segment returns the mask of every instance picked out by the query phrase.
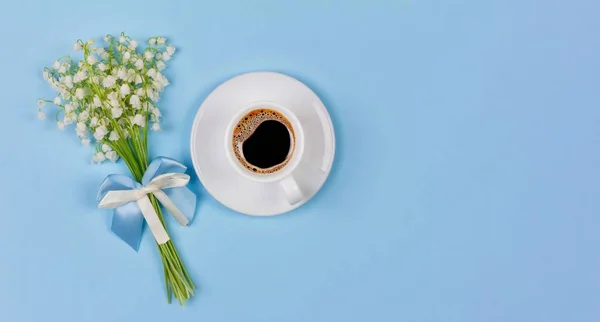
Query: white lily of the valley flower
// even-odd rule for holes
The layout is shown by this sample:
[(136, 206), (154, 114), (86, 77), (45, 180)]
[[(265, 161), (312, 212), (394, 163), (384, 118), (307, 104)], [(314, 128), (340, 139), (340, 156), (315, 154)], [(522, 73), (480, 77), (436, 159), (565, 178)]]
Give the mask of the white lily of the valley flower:
[(81, 122), (78, 122), (76, 127), (76, 131), (78, 136), (81, 137), (87, 136), (88, 132), (85, 123)]
[(98, 152), (93, 155), (92, 162), (97, 163), (101, 163), (106, 160), (104, 153), (100, 152)]
[(125, 43), (126, 39), (124, 36), (120, 36), (119, 38), (119, 42), (122, 44)]
[(107, 144), (102, 144), (101, 148), (102, 152), (106, 153), (107, 152), (112, 151), (112, 148)]
[(126, 68), (122, 68), (118, 70), (117, 75), (118, 78), (124, 80), (127, 78), (127, 71), (124, 69)]
[(151, 130), (154, 131), (160, 131), (161, 129), (160, 125), (158, 124), (160, 123), (154, 123), (152, 126)]
[(152, 108), (152, 114), (159, 118), (163, 115), (162, 114), (159, 109), (154, 106)]
[(118, 132), (113, 130), (113, 131), (110, 132), (109, 139), (111, 141), (115, 141), (119, 140), (119, 134), (117, 133)]
[(153, 52), (147, 51), (144, 54), (144, 58), (147, 60), (153, 59), (152, 58), (154, 55), (151, 53)]
[(139, 70), (141, 70), (144, 66), (144, 61), (142, 59), (138, 59), (135, 63), (135, 67)]
[(52, 66), (54, 69), (59, 69), (61, 65), (59, 61), (55, 61)]
[(74, 110), (74, 106), (70, 103), (68, 103), (64, 105), (65, 113), (69, 113), (73, 111)]
[(81, 88), (77, 88), (75, 94), (76, 98), (80, 100), (82, 100), (84, 98), (85, 94), (84, 90)]
[(106, 66), (105, 64), (101, 62), (101, 63), (98, 64), (97, 67), (100, 71), (104, 71), (106, 70)]
[(162, 53), (157, 53), (155, 54), (155, 58), (158, 62), (158, 60), (162, 59), (163, 55), (162, 57)]
[(104, 38), (104, 40), (105, 42), (109, 42), (110, 41), (112, 36), (110, 35), (106, 35)]
[(136, 49), (138, 45), (137, 41), (134, 40), (130, 41), (129, 46), (129, 47), (131, 50), (135, 50)]
[(156, 41), (159, 44), (164, 44), (166, 42), (166, 38), (159, 36)]
[(138, 85), (142, 83), (143, 82), (142, 78), (139, 74), (135, 76), (135, 80), (134, 81), (136, 85)]
[(123, 114), (123, 110), (119, 107), (118, 106), (111, 108), (111, 114), (114, 119), (118, 118)]
[(73, 77), (70, 75), (68, 75), (62, 78), (63, 83), (66, 87), (70, 89), (74, 87), (73, 81)]
[(154, 78), (155, 77), (157, 72), (156, 71), (155, 69), (151, 68), (147, 71), (147, 76), (151, 78)]
[(74, 123), (76, 120), (76, 114), (72, 112), (66, 114), (63, 120), (63, 122), (67, 125)]
[(88, 120), (89, 116), (89, 111), (88, 109), (84, 109), (78, 116), (79, 123), (80, 122), (84, 122)]
[(96, 107), (101, 107), (101, 101), (97, 95), (95, 95), (93, 99), (93, 105)]
[(44, 70), (43, 73), (43, 79), (47, 81), (48, 81), (50, 76), (47, 70)]
[(156, 39), (155, 38), (152, 38), (148, 39), (148, 44), (150, 45), (154, 45), (156, 43)]
[(97, 61), (97, 60), (93, 55), (89, 55), (87, 58), (87, 62), (92, 65), (96, 63)]
[(166, 50), (169, 54), (170, 55), (172, 56), (174, 54), (175, 50), (176, 50), (174, 46), (170, 45), (169, 44), (166, 48)]
[(122, 57), (124, 61), (126, 61), (130, 59), (131, 58), (131, 54), (129, 52), (125, 52)]
[(37, 115), (39, 120), (44, 120), (46, 118), (46, 114), (42, 111), (40, 111), (42, 110), (38, 111), (38, 115)]
[(86, 79), (87, 75), (86, 75), (85, 71), (79, 70), (73, 77), (73, 81), (74, 83), (78, 83)]
[(98, 121), (99, 121), (98, 117), (95, 116), (90, 119), (90, 127), (92, 127), (92, 128), (97, 126), (98, 125)]
[(145, 125), (145, 117), (140, 114), (136, 114), (135, 116), (131, 117), (130, 118), (131, 123), (137, 125), (141, 127), (144, 127)]
[(107, 127), (103, 125), (96, 128), (96, 129), (94, 133), (94, 137), (97, 141), (101, 141), (106, 135), (108, 132)]
[(114, 151), (110, 151), (106, 153), (105, 154), (106, 158), (109, 160), (114, 163), (115, 162), (118, 160), (118, 156), (116, 152)]
[(117, 78), (111, 75), (107, 76), (106, 76), (103, 81), (103, 86), (106, 88), (110, 88), (114, 86), (117, 79)]
[(162, 58), (165, 62), (170, 60), (171, 59), (171, 55), (167, 52), (165, 52), (162, 54)]
[(156, 65), (158, 69), (158, 70), (162, 70), (166, 68), (166, 66), (165, 62), (161, 61), (158, 61), (156, 64)]
[(81, 144), (87, 147), (88, 146), (90, 145), (90, 139), (86, 137), (81, 139)]
[(92, 45), (96, 42), (92, 39), (89, 39), (87, 42), (88, 45)]
[(120, 88), (120, 91), (121, 95), (125, 96), (129, 94), (130, 93), (130, 89), (128, 85), (126, 84), (122, 84)]
[(67, 68), (65, 64), (63, 64), (59, 67), (58, 72), (62, 74), (63, 73), (65, 73)]
[(129, 82), (133, 81), (135, 78), (135, 70), (133, 69), (128, 69), (127, 72), (127, 76), (126, 80)]
[(65, 127), (65, 126), (64, 122), (60, 121), (58, 121), (57, 124), (59, 130), (62, 131)]
[(139, 96), (138, 96), (134, 94), (130, 98), (130, 104), (131, 104), (133, 108), (138, 109), (141, 107), (141, 102)]
[(44, 107), (45, 103), (45, 101), (41, 99), (38, 99), (38, 107), (40, 108)]
[(158, 92), (155, 90), (151, 89), (148, 93), (148, 97), (154, 102), (157, 102), (159, 99), (160, 98)]

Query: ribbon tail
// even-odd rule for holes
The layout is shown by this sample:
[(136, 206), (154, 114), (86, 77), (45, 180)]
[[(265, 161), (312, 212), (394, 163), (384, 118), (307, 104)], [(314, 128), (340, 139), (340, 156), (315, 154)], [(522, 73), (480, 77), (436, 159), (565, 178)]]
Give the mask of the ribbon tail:
[(115, 234), (129, 245), (136, 251), (138, 251), (141, 239), (142, 238), (143, 224), (144, 219), (136, 203), (129, 203), (115, 209), (114, 212), (111, 225), (111, 229)]
[(137, 204), (157, 243), (160, 245), (164, 244), (170, 240), (170, 238), (152, 205), (147, 195), (140, 199), (136, 201)]
[(185, 226), (189, 225), (189, 221), (177, 207), (175, 204), (163, 191), (159, 190), (152, 193), (161, 203), (164, 208), (177, 220), (180, 225)]
[(195, 214), (197, 197), (189, 188), (185, 187), (179, 187), (162, 190), (168, 197), (177, 207), (180, 211), (186, 218), (190, 224), (193, 220)]

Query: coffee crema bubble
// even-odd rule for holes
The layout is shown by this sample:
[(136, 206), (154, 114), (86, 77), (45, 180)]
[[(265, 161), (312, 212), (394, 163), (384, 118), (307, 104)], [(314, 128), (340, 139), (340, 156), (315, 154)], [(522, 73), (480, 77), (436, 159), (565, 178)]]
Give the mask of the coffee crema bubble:
[(233, 130), (232, 146), (234, 154), (239, 163), (250, 171), (257, 174), (272, 174), (284, 168), (289, 162), (293, 154), (295, 147), (295, 134), (292, 126), (288, 119), (280, 113), (272, 109), (264, 108), (260, 108), (251, 111), (244, 115), (238, 122)]

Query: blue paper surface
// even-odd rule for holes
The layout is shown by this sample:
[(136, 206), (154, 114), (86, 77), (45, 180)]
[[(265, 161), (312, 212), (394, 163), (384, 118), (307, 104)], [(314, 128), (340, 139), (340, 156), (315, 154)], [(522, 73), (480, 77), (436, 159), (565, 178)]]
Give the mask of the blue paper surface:
[[(0, 111), (3, 119), (0, 128), (0, 321), (148, 322), (161, 321), (302, 322), (425, 321), (463, 322), (570, 321), (587, 322), (600, 321), (600, 257), (598, 253), (600, 218), (600, 4), (597, 0), (411, 1), (262, 1), (114, 1), (30, 1), (4, 2), (0, 11)], [(199, 289), (185, 309), (166, 303), (160, 259), (147, 230), (138, 254), (110, 232), (110, 212), (96, 209), (96, 190), (108, 173), (127, 173), (124, 163), (90, 166), (91, 149), (80, 146), (71, 127), (59, 133), (50, 115), (46, 121), (36, 121), (37, 97), (52, 98), (53, 92), (42, 78), (42, 69), (64, 54), (73, 54), (72, 45), (77, 38), (100, 40), (104, 34), (124, 31), (140, 41), (160, 33), (178, 48), (165, 73), (171, 82), (159, 104), (164, 114), (164, 132), (151, 134), (151, 157), (162, 155), (180, 160), (190, 168), (189, 134), (196, 111), (208, 94), (220, 83), (243, 72), (266, 70), (282, 72), (301, 79), (321, 97), (332, 117), (337, 137), (336, 160), (329, 180), (315, 198), (291, 214), (270, 218), (252, 218), (229, 211), (209, 196), (195, 178), (189, 187), (198, 193), (198, 209), (192, 226), (180, 227), (170, 218), (171, 234)]]

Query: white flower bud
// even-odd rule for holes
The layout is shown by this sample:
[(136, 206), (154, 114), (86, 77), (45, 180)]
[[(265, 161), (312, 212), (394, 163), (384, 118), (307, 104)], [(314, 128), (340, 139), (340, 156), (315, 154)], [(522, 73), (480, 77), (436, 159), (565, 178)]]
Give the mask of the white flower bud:
[(106, 160), (104, 153), (100, 152), (96, 152), (98, 153), (95, 153), (92, 159), (92, 162), (97, 163), (101, 163)]
[(82, 49), (82, 47), (80, 43), (78, 42), (77, 42), (73, 45), (73, 49), (76, 51), (78, 51)]
[(175, 50), (176, 50), (174, 46), (170, 45), (169, 44), (166, 48), (166, 50), (168, 53), (168, 54), (172, 56), (174, 54)]

